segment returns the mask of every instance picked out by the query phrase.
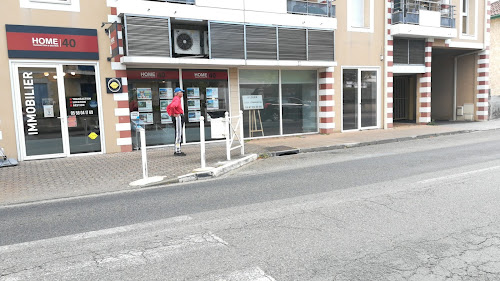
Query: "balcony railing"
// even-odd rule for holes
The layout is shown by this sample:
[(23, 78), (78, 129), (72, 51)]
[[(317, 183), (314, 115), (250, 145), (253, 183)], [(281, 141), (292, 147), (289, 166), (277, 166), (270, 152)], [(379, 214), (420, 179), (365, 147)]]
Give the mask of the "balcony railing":
[(335, 17), (336, 14), (335, 5), (332, 4), (333, 0), (287, 0), (287, 9), (288, 13), (301, 14), (321, 16), (328, 17)]
[(392, 19), (392, 24), (420, 24), (420, 11), (428, 11), (439, 12), (441, 17), (441, 27), (450, 28), (455, 28), (455, 11), (456, 7), (453, 5), (443, 3), (443, 1), (435, 0), (393, 0)]

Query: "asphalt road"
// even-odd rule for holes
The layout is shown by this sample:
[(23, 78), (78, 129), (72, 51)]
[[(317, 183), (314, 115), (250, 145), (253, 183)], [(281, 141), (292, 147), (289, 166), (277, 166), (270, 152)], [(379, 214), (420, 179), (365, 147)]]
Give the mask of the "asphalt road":
[(221, 179), (114, 194), (0, 208), (0, 280), (83, 280), (330, 280), (500, 280), (500, 131), (489, 131), (333, 151), (272, 158), (256, 162)]

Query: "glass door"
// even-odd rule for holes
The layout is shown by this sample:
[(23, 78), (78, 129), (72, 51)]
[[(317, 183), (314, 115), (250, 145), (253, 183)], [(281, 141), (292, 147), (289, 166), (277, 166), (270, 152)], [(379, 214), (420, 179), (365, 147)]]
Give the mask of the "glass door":
[(95, 65), (68, 65), (14, 64), (14, 74), (18, 76), (15, 80), (16, 105), (20, 155), (21, 160), (29, 160), (49, 158), (64, 157), (75, 154), (98, 152), (102, 151), (98, 94), (98, 88), (96, 84)]
[(21, 67), (17, 68), (18, 82), (18, 92), (21, 112), (18, 116), (23, 132), (19, 135), (23, 140), (21, 150), (23, 155), (23, 159), (37, 158), (60, 157), (65, 156), (63, 125), (64, 119), (61, 111), (64, 107), (59, 90), (57, 70), (56, 66), (41, 67)]
[(378, 126), (378, 112), (379, 102), (378, 79), (377, 70), (343, 69), (343, 76), (342, 119), (342, 130), (346, 131), (351, 130), (357, 130), (375, 128)]

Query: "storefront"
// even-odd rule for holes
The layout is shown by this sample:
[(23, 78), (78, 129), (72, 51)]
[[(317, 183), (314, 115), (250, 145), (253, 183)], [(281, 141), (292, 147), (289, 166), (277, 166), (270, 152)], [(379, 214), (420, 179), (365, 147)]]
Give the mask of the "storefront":
[(98, 60), (97, 29), (87, 29), (11, 25), (6, 26), (13, 94), (19, 160), (26, 160), (63, 157), (77, 154), (104, 153), (104, 140), (102, 132), (102, 111), (98, 67)]
[(318, 132), (318, 85), (317, 80), (318, 75), (316, 70), (266, 70), (240, 69), (239, 74), (239, 85), (241, 101), (241, 107), (244, 113), (244, 134), (245, 138), (249, 138), (295, 134), (314, 133)]
[(212, 118), (224, 117), (225, 112), (229, 110), (229, 95), (228, 74), (227, 70), (204, 70), (182, 69), (150, 69), (146, 70), (135, 69), (127, 71), (127, 76), (129, 91), (129, 98), (131, 117), (132, 139), (133, 146), (136, 150), (139, 144), (137, 125), (145, 126), (146, 132), (146, 142), (148, 146), (156, 146), (174, 144), (174, 131), (171, 117), (166, 113), (166, 108), (173, 98), (173, 88), (180, 87), (186, 91), (184, 95), (183, 102), (185, 117), (185, 125), (184, 142), (200, 142), (200, 117), (205, 116), (205, 140), (212, 140), (210, 122)]
[[(132, 140), (134, 149), (138, 149), (140, 143), (137, 125), (145, 126), (146, 132), (146, 142), (148, 146), (157, 146), (174, 144), (174, 130), (171, 119), (166, 112), (166, 107), (172, 100), (174, 87), (181, 87), (186, 91), (183, 101), (186, 122), (184, 140), (187, 143), (200, 141), (200, 116), (205, 116), (205, 132), (206, 140), (212, 140), (210, 119), (224, 117), (225, 112), (235, 115), (241, 109), (243, 113), (244, 136), (246, 139), (318, 132), (318, 70), (291, 70), (239, 69), (233, 72), (229, 78), (229, 70), (189, 69), (127, 69), (131, 118)], [(230, 92), (230, 82), (236, 83)], [(230, 108), (232, 99), (234, 108)]]

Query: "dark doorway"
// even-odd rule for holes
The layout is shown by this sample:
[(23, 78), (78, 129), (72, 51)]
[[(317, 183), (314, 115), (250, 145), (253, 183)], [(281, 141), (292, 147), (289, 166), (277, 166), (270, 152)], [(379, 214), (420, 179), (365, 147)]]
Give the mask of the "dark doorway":
[(394, 122), (415, 122), (415, 76), (395, 76), (393, 80), (394, 81), (393, 92), (393, 118)]

